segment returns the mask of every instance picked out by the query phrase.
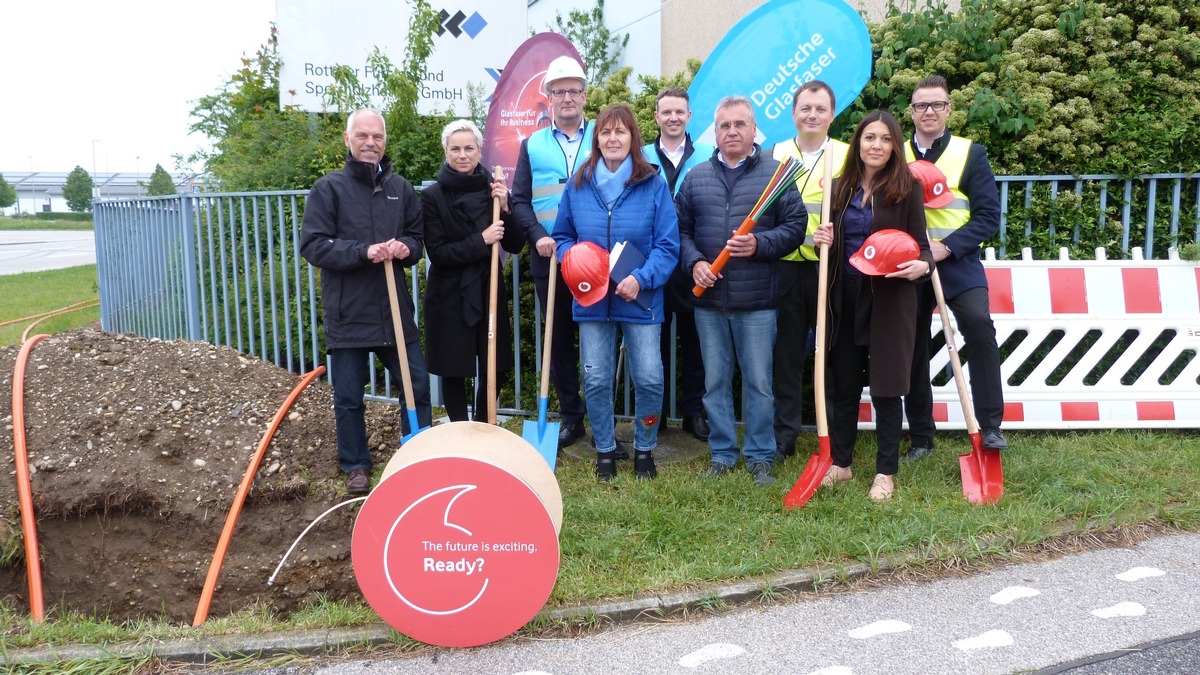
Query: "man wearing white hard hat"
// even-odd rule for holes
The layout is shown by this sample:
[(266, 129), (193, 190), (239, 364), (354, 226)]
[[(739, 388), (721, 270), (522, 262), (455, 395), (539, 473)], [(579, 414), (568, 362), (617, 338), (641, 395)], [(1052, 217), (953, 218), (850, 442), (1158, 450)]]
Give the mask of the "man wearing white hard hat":
[[(551, 62), (545, 75), (543, 88), (550, 101), (553, 118), (551, 125), (536, 132), (522, 142), (513, 180), (511, 199), (513, 213), (533, 248), (530, 266), (540, 304), (545, 313), (548, 287), (550, 258), (555, 252), (555, 242), (551, 235), (566, 181), (590, 154), (592, 129), (585, 119), (583, 110), (586, 97), (586, 76), (580, 63), (572, 57), (562, 55)], [(585, 405), (580, 393), (578, 354), (575, 345), (578, 328), (573, 321), (569, 290), (559, 275), (557, 284), (552, 344), (544, 347), (551, 349), (551, 380), (558, 396), (561, 419), (559, 442), (560, 450), (584, 436)]]

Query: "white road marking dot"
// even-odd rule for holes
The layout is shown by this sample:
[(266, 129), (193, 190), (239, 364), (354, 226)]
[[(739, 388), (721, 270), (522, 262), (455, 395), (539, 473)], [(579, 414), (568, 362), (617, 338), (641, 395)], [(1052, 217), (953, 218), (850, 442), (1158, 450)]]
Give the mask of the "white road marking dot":
[(1146, 613), (1145, 607), (1135, 602), (1122, 602), (1112, 606), (1093, 610), (1092, 609), (1091, 614), (1100, 618), (1108, 618), (1141, 616)]
[(851, 668), (843, 666), (829, 666), (810, 673), (809, 675), (853, 675), (853, 672)]
[(1014, 643), (1012, 636), (1003, 630), (991, 630), (977, 636), (956, 641), (952, 643), (954, 647), (964, 651), (1010, 646)]
[(1151, 577), (1163, 576), (1167, 573), (1161, 569), (1150, 567), (1134, 567), (1122, 573), (1115, 575), (1117, 579), (1128, 582), (1132, 582)]
[(866, 639), (889, 633), (897, 633), (911, 630), (911, 626), (904, 622), (896, 620), (881, 620), (849, 631), (849, 636), (856, 639)]
[(681, 667), (693, 668), (709, 661), (736, 657), (745, 653), (745, 649), (737, 645), (726, 643), (713, 643), (692, 652), (680, 658), (679, 663)]
[(1011, 586), (1003, 589), (990, 597), (990, 601), (996, 604), (1002, 605), (1006, 605), (1016, 600), (1036, 596), (1041, 593), (1037, 590), (1032, 588), (1020, 586)]

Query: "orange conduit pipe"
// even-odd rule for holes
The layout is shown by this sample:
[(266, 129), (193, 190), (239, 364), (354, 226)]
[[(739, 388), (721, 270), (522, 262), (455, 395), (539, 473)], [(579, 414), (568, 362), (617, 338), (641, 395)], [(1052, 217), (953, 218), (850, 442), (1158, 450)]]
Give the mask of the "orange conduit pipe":
[(99, 304), (99, 300), (92, 300), (85, 304), (78, 306), (73, 305), (44, 314), (28, 325), (22, 335), (22, 341), (23, 343), (34, 327), (44, 320), (52, 318), (68, 313), (97, 307)]
[(66, 311), (86, 304), (99, 302), (98, 297), (93, 299), (81, 301), (58, 309), (40, 313), (20, 318), (8, 320), (0, 322), (0, 327), (35, 319), (40, 319), (57, 313)]
[(199, 627), (206, 620), (220, 572), (227, 551), (242, 507), (247, 496), (255, 475), (268, 447), (285, 415), (306, 387), (325, 372), (325, 366), (318, 366), (316, 369), (305, 375), (285, 400), (272, 420), (247, 468), (233, 501), (211, 563), (193, 622), (193, 627)]
[(29, 591), (30, 613), (34, 623), (41, 623), (44, 619), (42, 575), (33, 506), (24, 421), (24, 387), (26, 366), (31, 349), (40, 341), (50, 336), (39, 334), (23, 342), (15, 362), (12, 399), (13, 429), (17, 487), (21, 518)]

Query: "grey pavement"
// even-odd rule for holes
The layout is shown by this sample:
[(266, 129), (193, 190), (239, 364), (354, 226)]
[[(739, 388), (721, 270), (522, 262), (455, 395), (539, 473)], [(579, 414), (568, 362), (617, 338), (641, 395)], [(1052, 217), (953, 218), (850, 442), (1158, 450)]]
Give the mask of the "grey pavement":
[(58, 231), (36, 230), (0, 230), (0, 275), (64, 268), (96, 263), (94, 232), (85, 230)]
[[(261, 675), (334, 675), (436, 673), (566, 674), (571, 673), (794, 673), (818, 675), (1045, 672), (1081, 675), (1200, 672), (1200, 605), (1195, 588), (1200, 578), (1200, 533), (1161, 536), (1133, 547), (1092, 551), (1043, 562), (999, 567), (973, 576), (922, 582), (893, 582), (879, 587), (824, 594), (800, 593), (791, 600), (763, 605), (752, 603), (702, 618), (627, 621), (577, 637), (520, 636), (475, 649), (428, 649), (412, 655), (318, 657), (304, 665), (256, 670)], [(242, 646), (252, 652), (256, 646), (251, 640)]]

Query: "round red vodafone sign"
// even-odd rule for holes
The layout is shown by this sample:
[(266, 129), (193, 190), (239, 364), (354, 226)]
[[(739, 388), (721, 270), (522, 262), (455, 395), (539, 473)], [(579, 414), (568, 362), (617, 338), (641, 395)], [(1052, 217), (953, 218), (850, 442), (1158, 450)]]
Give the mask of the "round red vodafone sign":
[(352, 541), (352, 561), (357, 580), (368, 603), (388, 624), (403, 634), (426, 643), (448, 647), (470, 647), (492, 642), (513, 633), (536, 615), (549, 597), (558, 573), (559, 549), (556, 531), (547, 511), (534, 491), (509, 472), (483, 461), (459, 457), (431, 458), (406, 466), (384, 480), (371, 493), (356, 520)]

